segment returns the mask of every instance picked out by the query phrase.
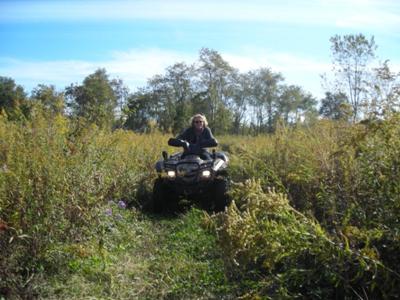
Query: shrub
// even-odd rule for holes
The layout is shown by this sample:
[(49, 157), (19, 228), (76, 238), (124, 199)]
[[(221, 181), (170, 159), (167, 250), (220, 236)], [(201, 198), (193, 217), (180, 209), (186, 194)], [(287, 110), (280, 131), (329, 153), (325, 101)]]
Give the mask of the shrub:
[[(259, 181), (251, 180), (244, 183), (236, 185), (232, 192), (234, 201), (225, 214), (219, 214), (211, 217), (220, 245), (224, 254), (226, 270), (232, 279), (255, 282), (248, 291), (253, 296), (277, 298), (338, 299), (363, 297), (367, 295), (371, 298), (389, 298), (397, 295), (398, 291), (393, 287), (399, 283), (399, 279), (393, 271), (383, 265), (376, 250), (370, 245), (366, 244), (361, 247), (352, 245), (348, 237), (342, 236), (329, 235), (315, 220), (308, 218), (291, 207), (286, 196), (271, 190), (264, 192)], [(373, 236), (370, 232), (364, 235)], [(387, 280), (383, 286), (383, 279)]]
[(83, 122), (73, 123), (61, 116), (46, 118), (39, 113), (31, 120), (23, 123), (10, 122), (0, 115), (0, 223), (3, 227), (0, 231), (0, 248), (2, 254), (0, 258), (0, 294), (27, 294), (27, 298), (35, 294), (29, 290), (29, 283), (36, 274), (44, 270), (48, 272), (54, 271), (68, 259), (64, 253), (51, 251), (60, 244), (79, 242), (95, 235), (98, 222), (98, 208), (111, 200), (122, 200), (133, 203), (141, 182), (146, 178), (154, 177), (152, 165), (161, 151), (156, 141), (165, 138), (160, 135), (144, 136), (122, 131), (111, 133), (100, 130), (95, 126)]

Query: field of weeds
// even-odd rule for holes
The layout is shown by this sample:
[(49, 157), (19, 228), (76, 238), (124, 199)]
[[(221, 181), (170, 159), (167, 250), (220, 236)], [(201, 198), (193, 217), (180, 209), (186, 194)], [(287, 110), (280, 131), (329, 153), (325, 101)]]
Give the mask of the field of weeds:
[(399, 240), (400, 192), (400, 117), (396, 116), (386, 120), (354, 125), (344, 123), (321, 121), (311, 128), (278, 128), (275, 134), (255, 137), (225, 136), (218, 137), (220, 150), (227, 152), (231, 159), (229, 168), (232, 202), (225, 212), (212, 215), (193, 207), (177, 215), (154, 215), (141, 209), (151, 196), (152, 183), (156, 176), (153, 166), (165, 148), (170, 154), (176, 150), (165, 145), (169, 136), (158, 133), (140, 134), (121, 130), (106, 132), (85, 123), (73, 123), (64, 117), (44, 118), (39, 115), (29, 121), (13, 122), (0, 116), (0, 298), (9, 299), (160, 299), (216, 299), (254, 298), (289, 299), (392, 299), (400, 297)]

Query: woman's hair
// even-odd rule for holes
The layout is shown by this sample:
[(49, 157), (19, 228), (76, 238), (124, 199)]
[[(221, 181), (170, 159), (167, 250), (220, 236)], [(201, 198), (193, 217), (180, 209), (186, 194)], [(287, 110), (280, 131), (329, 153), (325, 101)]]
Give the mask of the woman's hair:
[(199, 119), (198, 118), (202, 119), (203, 123), (204, 123), (204, 127), (207, 127), (208, 125), (208, 123), (206, 117), (202, 114), (196, 114), (190, 118), (190, 122), (191, 126), (194, 126), (194, 123), (195, 119)]

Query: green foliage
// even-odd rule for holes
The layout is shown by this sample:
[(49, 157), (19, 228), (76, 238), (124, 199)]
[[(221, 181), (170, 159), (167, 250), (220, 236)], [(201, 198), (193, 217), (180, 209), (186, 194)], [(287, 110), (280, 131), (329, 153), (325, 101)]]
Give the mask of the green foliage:
[(292, 85), (284, 88), (278, 104), (278, 110), (275, 114), (275, 118), (282, 118), (285, 122), (285, 124), (293, 124), (300, 123), (300, 118), (307, 116), (307, 113), (311, 113), (315, 110), (315, 106), (317, 102), (311, 95), (304, 92), (300, 87)]
[(371, 100), (365, 104), (367, 114), (370, 118), (376, 116), (390, 116), (392, 113), (399, 112), (400, 106), (400, 73), (393, 72), (389, 67), (389, 61), (385, 60), (379, 67), (373, 69), (373, 75), (371, 80), (368, 84), (369, 88), (368, 94), (368, 98)]
[(361, 201), (361, 206), (365, 207), (367, 222), (373, 227), (379, 224), (385, 224), (390, 227), (399, 228), (400, 221), (398, 218), (400, 211), (400, 141), (399, 137), (400, 133), (400, 114), (384, 121), (375, 121), (370, 123), (366, 128), (362, 138), (356, 142), (356, 146), (358, 169), (361, 179), (358, 193)]
[(220, 246), (223, 251), (226, 270), (231, 278), (245, 282), (249, 280), (256, 283), (251, 289), (247, 289), (247, 295), (285, 299), (299, 298), (304, 299), (331, 299), (356, 298), (366, 294), (374, 298), (389, 298), (398, 295), (396, 290), (392, 290), (380, 282), (379, 277), (388, 280), (388, 276), (398, 276), (382, 264), (379, 260), (375, 249), (366, 244), (362, 249), (353, 248), (349, 243), (347, 237), (342, 239), (338, 236), (331, 236), (315, 221), (293, 209), (284, 195), (271, 190), (264, 192), (258, 181), (249, 181), (236, 185), (232, 192), (234, 201), (225, 214), (219, 214), (212, 217)]
[(99, 216), (98, 231), (101, 236), (101, 245), (99, 239), (94, 237), (83, 242), (70, 244), (67, 248), (57, 249), (69, 254), (70, 258), (67, 267), (42, 282), (37, 282), (40, 286), (38, 290), (42, 298), (54, 298), (71, 299), (88, 297), (106, 299), (154, 299), (219, 298), (229, 295), (233, 292), (224, 275), (223, 264), (220, 251), (216, 245), (215, 237), (201, 227), (204, 213), (197, 210), (191, 210), (185, 215), (172, 218), (158, 218), (142, 216), (139, 211), (120, 208), (117, 203), (111, 202), (101, 208)]
[(273, 162), (272, 155), (274, 144), (273, 138), (257, 136), (259, 137), (243, 137), (225, 136), (218, 140), (220, 140), (223, 150), (228, 152), (230, 156), (230, 175), (233, 181), (237, 182), (241, 182), (251, 178), (258, 178), (265, 189), (272, 186), (281, 191), (285, 191), (286, 190), (276, 170), (272, 166)]
[(0, 111), (5, 111), (5, 112), (10, 120), (22, 120), (26, 118), (29, 114), (29, 107), (27, 102), (26, 95), (22, 86), (16, 84), (12, 78), (4, 77), (0, 76)]
[(96, 208), (111, 199), (122, 199), (132, 202), (143, 178), (151, 175), (152, 170), (151, 166), (157, 157), (144, 153), (158, 153), (153, 149), (158, 143), (150, 142), (147, 149), (143, 142), (147, 137), (137, 137), (130, 133), (119, 131), (109, 135), (92, 125), (77, 125), (58, 115), (53, 119), (45, 119), (39, 115), (36, 119), (23, 125), (7, 121), (3, 115), (0, 120), (0, 222), (7, 225), (7, 231), (1, 231), (0, 247), (3, 254), (0, 259), (1, 278), (10, 278), (1, 283), (0, 289), (6, 288), (11, 293), (24, 288), (30, 276), (53, 265), (57, 268), (56, 262), (48, 257), (48, 250), (60, 243), (84, 240), (96, 226), (98, 216)]
[(204, 213), (195, 209), (191, 209), (186, 215), (181, 217), (174, 222), (170, 220), (164, 220), (157, 226), (158, 230), (168, 231), (169, 233), (162, 236), (156, 251), (158, 255), (154, 261), (151, 270), (157, 274), (163, 274), (159, 280), (164, 287), (164, 297), (171, 298), (217, 298), (218, 295), (223, 296), (231, 292), (232, 287), (228, 285), (224, 274), (223, 263), (219, 249), (216, 245), (216, 241), (215, 237), (202, 228)]
[(339, 126), (335, 127), (329, 122), (320, 121), (316, 126), (309, 128), (291, 128), (283, 125), (279, 125), (275, 134), (266, 136), (250, 137), (230, 137), (221, 139), (224, 149), (231, 153), (231, 174), (234, 181), (241, 182), (247, 179), (255, 178), (260, 180), (261, 184), (265, 190), (269, 187), (274, 187), (277, 191), (287, 193), (293, 206), (302, 210), (317, 210), (316, 196), (325, 177), (332, 167), (330, 155), (338, 148), (336, 137), (346, 131)]
[(311, 115), (315, 113), (316, 100), (310, 95), (297, 86), (285, 86), (282, 75), (263, 68), (243, 74), (229, 65), (217, 51), (205, 48), (200, 50), (198, 62), (192, 66), (188, 66), (182, 63), (175, 64), (167, 68), (165, 74), (158, 74), (149, 79), (147, 85), (128, 97), (126, 110), (127, 118), (124, 127), (141, 132), (149, 132), (151, 122), (155, 122), (158, 128), (163, 132), (181, 132), (187, 125), (188, 118), (197, 113), (205, 114), (214, 133), (219, 134), (236, 133), (250, 131), (255, 134), (274, 131), (276, 123), (281, 118), (292, 124), (299, 124), (309, 120)]
[(82, 85), (72, 85), (66, 88), (66, 95), (69, 100), (69, 104), (72, 109), (75, 116), (84, 118), (88, 121), (95, 124), (101, 128), (110, 129), (114, 120), (114, 110), (117, 105), (117, 95), (113, 88), (113, 84), (109, 79), (105, 69), (99, 69), (85, 78)]
[(338, 88), (339, 89), (334, 92), (345, 93), (352, 109), (353, 121), (357, 121), (359, 117), (362, 101), (362, 95), (365, 93), (369, 75), (367, 67), (375, 56), (375, 52), (377, 48), (373, 35), (369, 40), (362, 34), (351, 34), (342, 36), (338, 35), (333, 36), (330, 40), (336, 81)]
[(35, 101), (39, 102), (50, 115), (62, 114), (64, 113), (65, 103), (64, 98), (64, 94), (56, 91), (53, 85), (48, 86), (40, 84), (33, 90), (31, 98)]
[[(399, 162), (399, 115), (385, 120), (376, 120), (353, 126), (343, 123), (319, 122), (314, 127), (293, 129), (281, 126), (273, 136), (235, 139), (231, 137), (223, 140), (225, 150), (231, 152), (231, 176), (234, 181), (242, 182), (256, 178), (258, 182), (236, 188), (233, 194), (237, 207), (233, 205), (226, 215), (220, 215), (215, 227), (220, 229), (220, 243), (229, 259), (226, 263), (229, 274), (240, 273), (240, 281), (253, 282), (263, 296), (279, 293), (279, 297), (295, 297), (318, 298), (346, 297), (355, 298), (363, 294), (369, 297), (388, 299), (398, 297), (399, 263), (396, 253), (399, 248)], [(313, 240), (302, 240), (302, 236), (315, 236), (309, 227), (303, 228), (304, 221), (311, 222), (315, 228), (324, 228), (324, 234)], [(282, 245), (275, 253), (286, 253), (285, 259), (291, 261), (282, 267), (282, 261), (269, 253), (275, 244)], [(300, 220), (289, 219), (287, 224), (287, 211), (291, 211), (290, 218), (299, 214), (294, 212), (293, 207), (304, 214)], [(278, 205), (285, 203), (284, 213), (270, 206), (271, 202)], [(288, 200), (278, 197), (271, 189), (287, 194)], [(252, 206), (252, 201), (265, 202), (262, 209)], [(264, 266), (272, 261), (279, 261), (270, 269)], [(311, 253), (304, 254), (300, 249), (310, 249)], [(325, 264), (329, 269), (317, 272)], [(276, 222), (277, 217), (280, 221), (283, 213), (285, 222)], [(301, 236), (291, 229), (292, 223)], [(273, 257), (265, 263), (266, 254)], [(341, 290), (344, 294), (336, 294)], [(312, 283), (314, 288), (307, 285)], [(249, 291), (256, 289), (252, 286)]]
[(334, 94), (327, 92), (325, 96), (321, 101), (321, 106), (319, 111), (320, 115), (326, 118), (333, 120), (348, 120), (351, 115), (350, 108), (348, 104), (348, 100), (346, 95), (342, 93)]
[[(352, 125), (345, 122), (318, 121), (311, 127), (289, 127), (279, 123), (274, 134), (254, 137), (218, 136), (223, 151), (227, 151), (231, 160), (229, 170), (233, 184), (232, 195), (234, 202), (225, 212), (211, 217), (197, 210), (191, 210), (184, 215), (173, 218), (149, 217), (139, 210), (144, 201), (151, 197), (151, 185), (155, 177), (154, 163), (166, 147), (168, 137), (155, 131), (150, 134), (137, 134), (121, 130), (105, 131), (85, 120), (70, 120), (59, 114), (49, 113), (47, 108), (36, 104), (31, 107), (31, 117), (23, 122), (10, 120), (3, 114), (0, 119), (0, 250), (0, 295), (4, 297), (76, 298), (93, 297), (109, 299), (153, 298), (235, 298), (305, 298), (318, 299), (367, 297), (373, 299), (390, 299), (399, 297), (400, 263), (397, 253), (400, 249), (399, 226), (399, 116)], [(124, 209), (118, 204), (123, 202), (133, 209)]]

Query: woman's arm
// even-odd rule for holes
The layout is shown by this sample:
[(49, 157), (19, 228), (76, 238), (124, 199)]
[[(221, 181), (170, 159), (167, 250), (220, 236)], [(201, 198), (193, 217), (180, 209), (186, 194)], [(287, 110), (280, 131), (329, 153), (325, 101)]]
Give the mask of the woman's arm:
[(218, 144), (217, 140), (216, 140), (212, 134), (211, 130), (210, 129), (206, 127), (204, 130), (203, 135), (203, 137), (200, 143), (200, 147), (203, 148), (212, 147), (216, 147)]
[(188, 130), (185, 130), (175, 138), (170, 138), (168, 141), (168, 145), (176, 147), (184, 147), (186, 150), (189, 146), (188, 138), (189, 140), (188, 134)]

